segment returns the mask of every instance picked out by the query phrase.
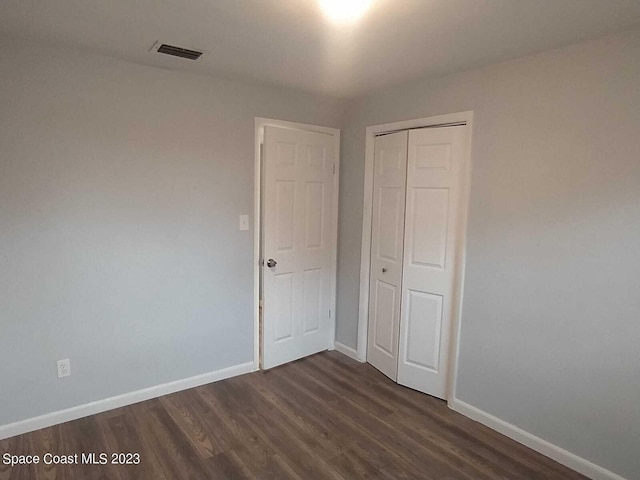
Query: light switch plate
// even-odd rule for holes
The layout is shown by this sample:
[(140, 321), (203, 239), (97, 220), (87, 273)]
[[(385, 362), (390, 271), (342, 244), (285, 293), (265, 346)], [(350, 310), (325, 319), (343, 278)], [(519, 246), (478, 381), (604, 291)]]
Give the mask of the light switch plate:
[(239, 220), (239, 227), (241, 231), (245, 231), (249, 230), (249, 216), (247, 215), (240, 215)]

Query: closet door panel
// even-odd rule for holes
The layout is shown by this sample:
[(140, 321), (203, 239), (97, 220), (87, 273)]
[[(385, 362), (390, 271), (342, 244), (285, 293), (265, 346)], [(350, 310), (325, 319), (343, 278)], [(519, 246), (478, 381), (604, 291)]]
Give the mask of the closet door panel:
[[(418, 291), (408, 290), (406, 298), (406, 315), (407, 323), (405, 344), (406, 348), (405, 362), (410, 365), (431, 370), (436, 372), (439, 364), (440, 351), (439, 336), (439, 330), (442, 324), (442, 316), (443, 296)], [(430, 343), (423, 340), (431, 340)]]
[(409, 134), (405, 131), (377, 137), (375, 141), (374, 185), (369, 312), (369, 323), (367, 353), (367, 361), (393, 380), (397, 379), (397, 369), (400, 310), (402, 290), (402, 272), (404, 241), (405, 206), (406, 190), (407, 142)]
[(399, 383), (440, 398), (446, 398), (448, 358), (452, 318), (452, 301), (456, 245), (459, 217), (459, 196), (466, 149), (466, 126), (455, 127), (429, 128), (409, 131), (408, 140), (408, 153), (404, 247), (398, 376)]

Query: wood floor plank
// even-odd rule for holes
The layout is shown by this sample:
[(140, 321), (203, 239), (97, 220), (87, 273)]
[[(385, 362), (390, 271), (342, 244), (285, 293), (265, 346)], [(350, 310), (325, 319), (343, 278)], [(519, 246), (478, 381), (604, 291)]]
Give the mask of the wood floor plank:
[(193, 418), (199, 422), (199, 426), (213, 448), (213, 451), (217, 454), (231, 449), (242, 441), (233, 432), (228, 429), (225, 423), (219, 416), (219, 411), (213, 408), (198, 395), (195, 390), (181, 392), (181, 397), (188, 403), (192, 411)]
[(353, 361), (336, 351), (317, 357), (322, 362), (331, 362), (339, 370), (350, 376), (351, 380), (366, 390), (371, 391), (382, 401), (393, 402), (406, 418), (415, 418), (418, 422), (432, 421), (447, 431), (452, 432), (458, 437), (456, 441), (463, 439), (474, 451), (486, 453), (490, 457), (497, 458), (500, 464), (513, 464), (522, 478), (550, 478), (569, 479), (580, 479), (585, 477), (536, 452), (481, 424), (450, 410), (444, 402), (435, 398), (398, 385), (369, 365)]
[[(286, 429), (294, 433), (297, 438), (309, 446), (322, 458), (327, 460), (336, 456), (342, 452), (341, 446), (328, 437), (327, 432), (308, 421), (309, 417), (299, 407), (284, 402), (270, 389), (265, 375), (261, 375), (239, 381), (248, 382), (244, 384), (245, 390), (235, 393), (255, 396), (253, 397), (260, 398), (266, 402), (262, 408), (255, 409), (258, 414), (264, 412)], [(268, 412), (264, 411), (268, 407)]]
[(258, 462), (266, 462), (269, 457), (275, 455), (275, 451), (261, 436), (256, 433), (252, 427), (238, 411), (225, 409), (219, 399), (219, 395), (209, 385), (205, 387), (200, 387), (195, 390), (200, 399), (207, 404), (217, 416), (220, 427), (226, 431), (229, 438), (228, 441), (235, 448), (242, 446), (247, 449)]
[(107, 447), (103, 432), (101, 431), (95, 416), (91, 416), (60, 425), (62, 444), (60, 450), (52, 452), (64, 455), (78, 455), (80, 462), (75, 464), (58, 467), (65, 472), (65, 478), (81, 478), (89, 480), (123, 480), (119, 469), (110, 463), (102, 465), (83, 463), (81, 457), (83, 453), (88, 454), (94, 453), (99, 454), (107, 451)]
[(272, 390), (284, 401), (288, 402), (296, 409), (304, 413), (307, 422), (311, 422), (322, 435), (341, 446), (343, 453), (350, 450), (355, 452), (376, 468), (380, 468), (386, 464), (395, 460), (391, 451), (375, 438), (370, 435), (363, 435), (361, 429), (349, 422), (345, 422), (336, 416), (333, 407), (300, 385), (293, 382), (285, 375), (281, 375), (276, 371), (266, 374), (271, 376), (269, 382), (273, 386)]
[(212, 480), (248, 480), (254, 477), (252, 473), (236, 453), (232, 450), (228, 450), (215, 456), (207, 461), (211, 474), (209, 478)]
[(353, 450), (347, 449), (346, 451), (331, 459), (331, 465), (339, 474), (348, 479), (381, 479), (388, 478), (378, 469), (360, 455)]
[(148, 437), (144, 437), (142, 432), (130, 410), (124, 409), (116, 416), (99, 414), (98, 422), (102, 427), (109, 450), (108, 454), (119, 453), (138, 453), (140, 457), (140, 464), (125, 465), (120, 468), (120, 472), (124, 480), (169, 480), (165, 475), (161, 465), (156, 456)]
[[(430, 430), (419, 430), (415, 429), (412, 421), (406, 422), (401, 420), (418, 418), (423, 419), (425, 415), (416, 415), (417, 411), (413, 405), (408, 406), (396, 398), (386, 398), (382, 396), (379, 403), (389, 409), (395, 409), (402, 412), (401, 414), (396, 412), (389, 416), (385, 416), (384, 420), (398, 429), (402, 430), (415, 440), (427, 445), (429, 449), (440, 452), (457, 459), (457, 462), (468, 462), (473, 464), (473, 468), (477, 470), (476, 475), (481, 473), (490, 478), (499, 479), (510, 479), (514, 473), (522, 475), (521, 469), (516, 472), (503, 469), (500, 464), (493, 463), (485, 458), (476, 454), (473, 449), (464, 449), (464, 445), (461, 445), (457, 438), (453, 439), (445, 428), (440, 428), (437, 433)], [(343, 377), (342, 384), (349, 383), (353, 388), (362, 391), (370, 391), (371, 383), (362, 384), (363, 380), (361, 375), (357, 375), (342, 365), (336, 370), (335, 365), (328, 361), (326, 356), (315, 356), (307, 360), (312, 364), (323, 371), (332, 378), (337, 380)]]
[[(415, 431), (410, 424), (394, 421), (389, 422), (390, 418), (394, 420), (398, 418), (407, 418), (407, 413), (416, 414), (413, 406), (406, 408), (402, 403), (381, 397), (377, 399), (378, 405), (389, 410), (404, 410), (404, 415), (394, 414), (380, 417), (385, 421), (398, 429), (403, 431), (415, 440), (422, 443), (432, 451), (445, 455), (455, 462), (457, 468), (464, 470), (469, 468), (465, 463), (473, 463), (474, 475), (479, 475), (483, 474), (487, 477), (496, 479), (509, 478), (509, 473), (498, 466), (486, 461), (482, 457), (478, 457), (469, 451), (465, 451), (455, 442), (450, 442), (445, 436)], [(338, 369), (325, 359), (326, 357), (318, 355), (305, 360), (312, 364), (331, 380), (335, 386), (349, 385), (348, 389), (366, 392), (372, 385), (368, 382), (362, 386), (362, 377), (355, 374), (342, 366)], [(354, 400), (358, 399), (359, 395), (351, 395)]]
[[(387, 472), (386, 477), (397, 479), (411, 478), (420, 479), (428, 479), (439, 478), (442, 472), (434, 473), (432, 468), (422, 469), (417, 465), (405, 459), (399, 452), (395, 445), (386, 444), (377, 431), (374, 432), (367, 428), (361, 417), (357, 416), (343, 415), (340, 410), (345, 407), (335, 402), (341, 400), (339, 396), (333, 399), (326, 397), (323, 393), (334, 394), (323, 390), (324, 386), (313, 381), (307, 384), (308, 377), (303, 374), (299, 376), (295, 371), (289, 368), (286, 373), (281, 372), (282, 381), (289, 382), (289, 386), (299, 390), (298, 394), (305, 393), (309, 395), (326, 408), (328, 413), (324, 420), (329, 421), (333, 418), (345, 432), (349, 432), (354, 450), (370, 463), (380, 469), (386, 468), (396, 473), (391, 475)], [(308, 405), (309, 399), (304, 402)]]
[(234, 454), (237, 458), (250, 472), (250, 478), (254, 478), (264, 480), (302, 480), (287, 464), (278, 454), (259, 456), (255, 455), (248, 449), (242, 446), (238, 446), (233, 449)]
[(534, 480), (540, 478), (540, 473), (533, 469), (525, 463), (521, 462), (505, 454), (492, 446), (486, 446), (476, 441), (470, 436), (442, 425), (428, 417), (417, 415), (411, 416), (399, 415), (395, 414), (385, 420), (393, 422), (414, 433), (416, 440), (424, 439), (424, 441), (441, 442), (449, 448), (457, 450), (458, 454), (467, 458), (481, 469), (497, 479), (502, 478), (506, 479), (517, 478)]
[[(36, 431), (29, 434), (33, 450), (32, 453), (40, 456), (40, 459), (46, 452), (56, 452), (62, 443), (60, 436), (61, 432), (60, 426), (54, 426)], [(64, 467), (55, 464), (49, 465), (41, 462), (35, 466), (35, 478), (38, 480), (64, 480), (67, 476)]]
[(291, 468), (299, 477), (312, 479), (317, 478), (324, 478), (338, 480), (346, 480), (338, 474), (309, 446), (304, 443), (296, 436), (295, 432), (263, 412), (247, 411), (243, 413), (247, 421), (264, 440), (270, 444), (280, 457), (287, 461)]
[(353, 383), (352, 379), (345, 375), (343, 371), (338, 371), (327, 368), (325, 363), (320, 360), (321, 356), (314, 356), (303, 359), (300, 363), (300, 366), (309, 367), (303, 363), (309, 363), (313, 368), (313, 377), (320, 380), (342, 395), (349, 398), (374, 415), (379, 418), (383, 418), (395, 412), (394, 405), (379, 401), (377, 397), (368, 395), (366, 390), (361, 389), (357, 383)]
[(449, 409), (445, 402), (396, 384), (369, 365), (357, 362), (337, 352), (325, 352), (264, 372), (258, 372), (222, 381), (0, 441), (0, 453), (27, 454), (121, 453), (136, 452), (141, 455), (141, 465), (0, 466), (0, 480), (220, 480), (315, 480), (501, 480), (586, 480), (583, 476), (484, 426)]
[(283, 458), (287, 460), (293, 471), (301, 477), (311, 479), (318, 478), (328, 478), (338, 480), (346, 480), (330, 468), (314, 450), (299, 439), (294, 428), (287, 422), (281, 423), (282, 418), (274, 419), (274, 409), (268, 407), (261, 401), (257, 399), (239, 385), (231, 385), (230, 381), (225, 385), (220, 385), (212, 391), (212, 395), (221, 395), (221, 399), (238, 398), (243, 398), (241, 417), (245, 420), (244, 424), (250, 427)]
[(132, 411), (144, 435), (152, 443), (156, 458), (161, 465), (166, 477), (178, 480), (195, 480), (207, 478), (208, 472), (197, 453), (186, 439), (181, 431), (157, 399), (132, 406)]
[[(30, 435), (27, 434), (3, 440), (0, 440), (0, 455), (7, 453), (14, 455), (34, 455), (34, 449), (31, 442)], [(0, 480), (29, 480), (35, 478), (36, 472), (35, 465), (23, 465), (15, 466), (5, 465), (0, 461)]]
[(184, 434), (185, 438), (190, 442), (192, 446), (199, 454), (201, 458), (211, 458), (229, 449), (226, 444), (221, 445), (212, 441), (205, 431), (203, 427), (202, 417), (193, 411), (187, 395), (174, 394), (160, 398), (161, 403)]
[(421, 476), (434, 479), (447, 478), (466, 478), (473, 480), (480, 477), (480, 472), (476, 472), (475, 477), (466, 472), (465, 465), (457, 465), (453, 459), (444, 457), (426, 448), (372, 414), (352, 400), (333, 389), (331, 385), (323, 382), (319, 376), (304, 376), (304, 366), (292, 364), (292, 368), (295, 372), (295, 380), (314, 392), (317, 396), (334, 405), (336, 413), (345, 421), (349, 421), (360, 427), (363, 432), (374, 431), (377, 438), (392, 449), (393, 453), (402, 458), (409, 464), (415, 467)]
[(320, 479), (347, 480), (330, 467), (325, 461), (308, 447), (298, 440), (290, 431), (282, 429), (278, 424), (272, 421), (267, 417), (253, 413), (246, 412), (247, 419), (251, 424), (255, 426), (256, 430), (265, 440), (269, 439), (271, 444), (281, 458), (285, 459), (295, 473), (300, 477), (306, 479)]

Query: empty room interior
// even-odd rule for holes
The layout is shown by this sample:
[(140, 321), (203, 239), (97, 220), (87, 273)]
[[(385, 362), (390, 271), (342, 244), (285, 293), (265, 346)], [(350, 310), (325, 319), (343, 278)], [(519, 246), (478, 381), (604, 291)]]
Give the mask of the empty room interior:
[(0, 480), (173, 479), (640, 480), (640, 0), (2, 0), (0, 12)]

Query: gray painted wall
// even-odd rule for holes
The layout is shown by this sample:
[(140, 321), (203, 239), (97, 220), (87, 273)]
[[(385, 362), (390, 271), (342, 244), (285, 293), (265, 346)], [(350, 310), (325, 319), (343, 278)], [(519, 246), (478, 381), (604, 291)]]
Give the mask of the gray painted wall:
[(458, 398), (468, 403), (630, 479), (640, 477), (640, 244), (640, 31), (635, 31), (448, 77), (404, 85), (351, 103), (345, 116), (341, 178), (338, 328), (337, 340), (356, 347), (365, 134), (368, 125), (468, 110), (475, 111), (472, 152), (473, 170), (458, 384)]
[[(0, 55), (0, 410), (0, 425), (253, 360), (253, 232), (238, 231), (238, 215), (253, 213), (254, 116), (262, 116), (335, 127), (340, 127), (341, 105), (333, 100), (136, 65), (104, 57), (19, 45), (3, 40)], [(73, 376), (57, 380), (56, 360), (70, 357)]]

